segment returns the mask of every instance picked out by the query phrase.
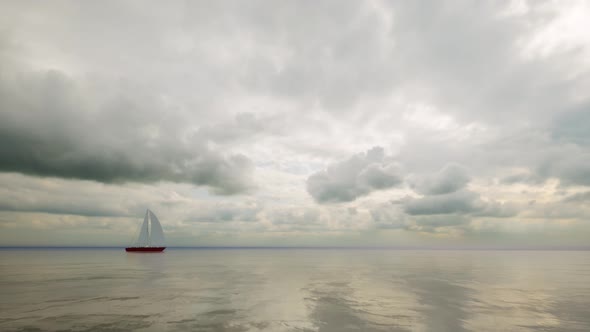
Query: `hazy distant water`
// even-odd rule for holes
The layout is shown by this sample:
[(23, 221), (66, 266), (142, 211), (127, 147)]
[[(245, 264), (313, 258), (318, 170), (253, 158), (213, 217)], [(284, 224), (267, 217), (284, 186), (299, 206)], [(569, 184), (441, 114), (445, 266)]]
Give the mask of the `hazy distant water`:
[(336, 331), (590, 331), (590, 251), (446, 251), (257, 249), (213, 250), (168, 249), (164, 254), (128, 254), (121, 250), (0, 250), (0, 331)]

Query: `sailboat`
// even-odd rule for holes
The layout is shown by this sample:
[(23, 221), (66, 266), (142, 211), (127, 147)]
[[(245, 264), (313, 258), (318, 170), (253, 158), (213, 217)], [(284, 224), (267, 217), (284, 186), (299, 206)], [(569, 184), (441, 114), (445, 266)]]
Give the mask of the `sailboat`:
[(145, 215), (143, 223), (142, 223), (137, 241), (130, 247), (124, 248), (128, 252), (161, 252), (166, 248), (164, 245), (164, 236), (162, 228), (158, 219), (154, 213), (151, 210), (147, 209)]

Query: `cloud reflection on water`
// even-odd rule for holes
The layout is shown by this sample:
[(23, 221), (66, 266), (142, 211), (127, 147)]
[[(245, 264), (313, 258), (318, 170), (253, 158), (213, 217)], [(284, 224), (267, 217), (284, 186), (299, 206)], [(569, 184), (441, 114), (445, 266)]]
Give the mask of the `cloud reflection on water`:
[(586, 282), (590, 276), (589, 252), (489, 251), (314, 250), (172, 250), (156, 255), (126, 254), (118, 250), (48, 251), (1, 251), (0, 328), (4, 331), (95, 331), (99, 330), (118, 331), (318, 331), (482, 331), (491, 330), (534, 331), (585, 331), (590, 329), (590, 320), (585, 313), (590, 301), (590, 287)]

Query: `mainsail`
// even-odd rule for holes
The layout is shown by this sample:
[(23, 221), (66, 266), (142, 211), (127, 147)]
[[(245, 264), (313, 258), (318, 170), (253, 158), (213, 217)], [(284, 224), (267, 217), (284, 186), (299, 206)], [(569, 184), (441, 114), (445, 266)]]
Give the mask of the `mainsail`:
[(154, 213), (148, 209), (148, 210), (150, 217), (151, 222), (150, 237), (150, 244), (151, 246), (160, 247), (164, 246), (164, 236), (162, 228), (160, 223), (158, 219)]
[(147, 208), (144, 220), (141, 226), (138, 238), (134, 246), (139, 247), (164, 247), (164, 236), (162, 228), (158, 219), (154, 213)]

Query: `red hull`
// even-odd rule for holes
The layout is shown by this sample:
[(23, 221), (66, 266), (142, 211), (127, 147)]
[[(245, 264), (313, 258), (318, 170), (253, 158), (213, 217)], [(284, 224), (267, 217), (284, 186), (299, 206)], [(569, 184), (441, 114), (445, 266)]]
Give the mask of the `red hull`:
[(162, 252), (167, 247), (128, 247), (124, 249), (127, 251), (125, 252)]

